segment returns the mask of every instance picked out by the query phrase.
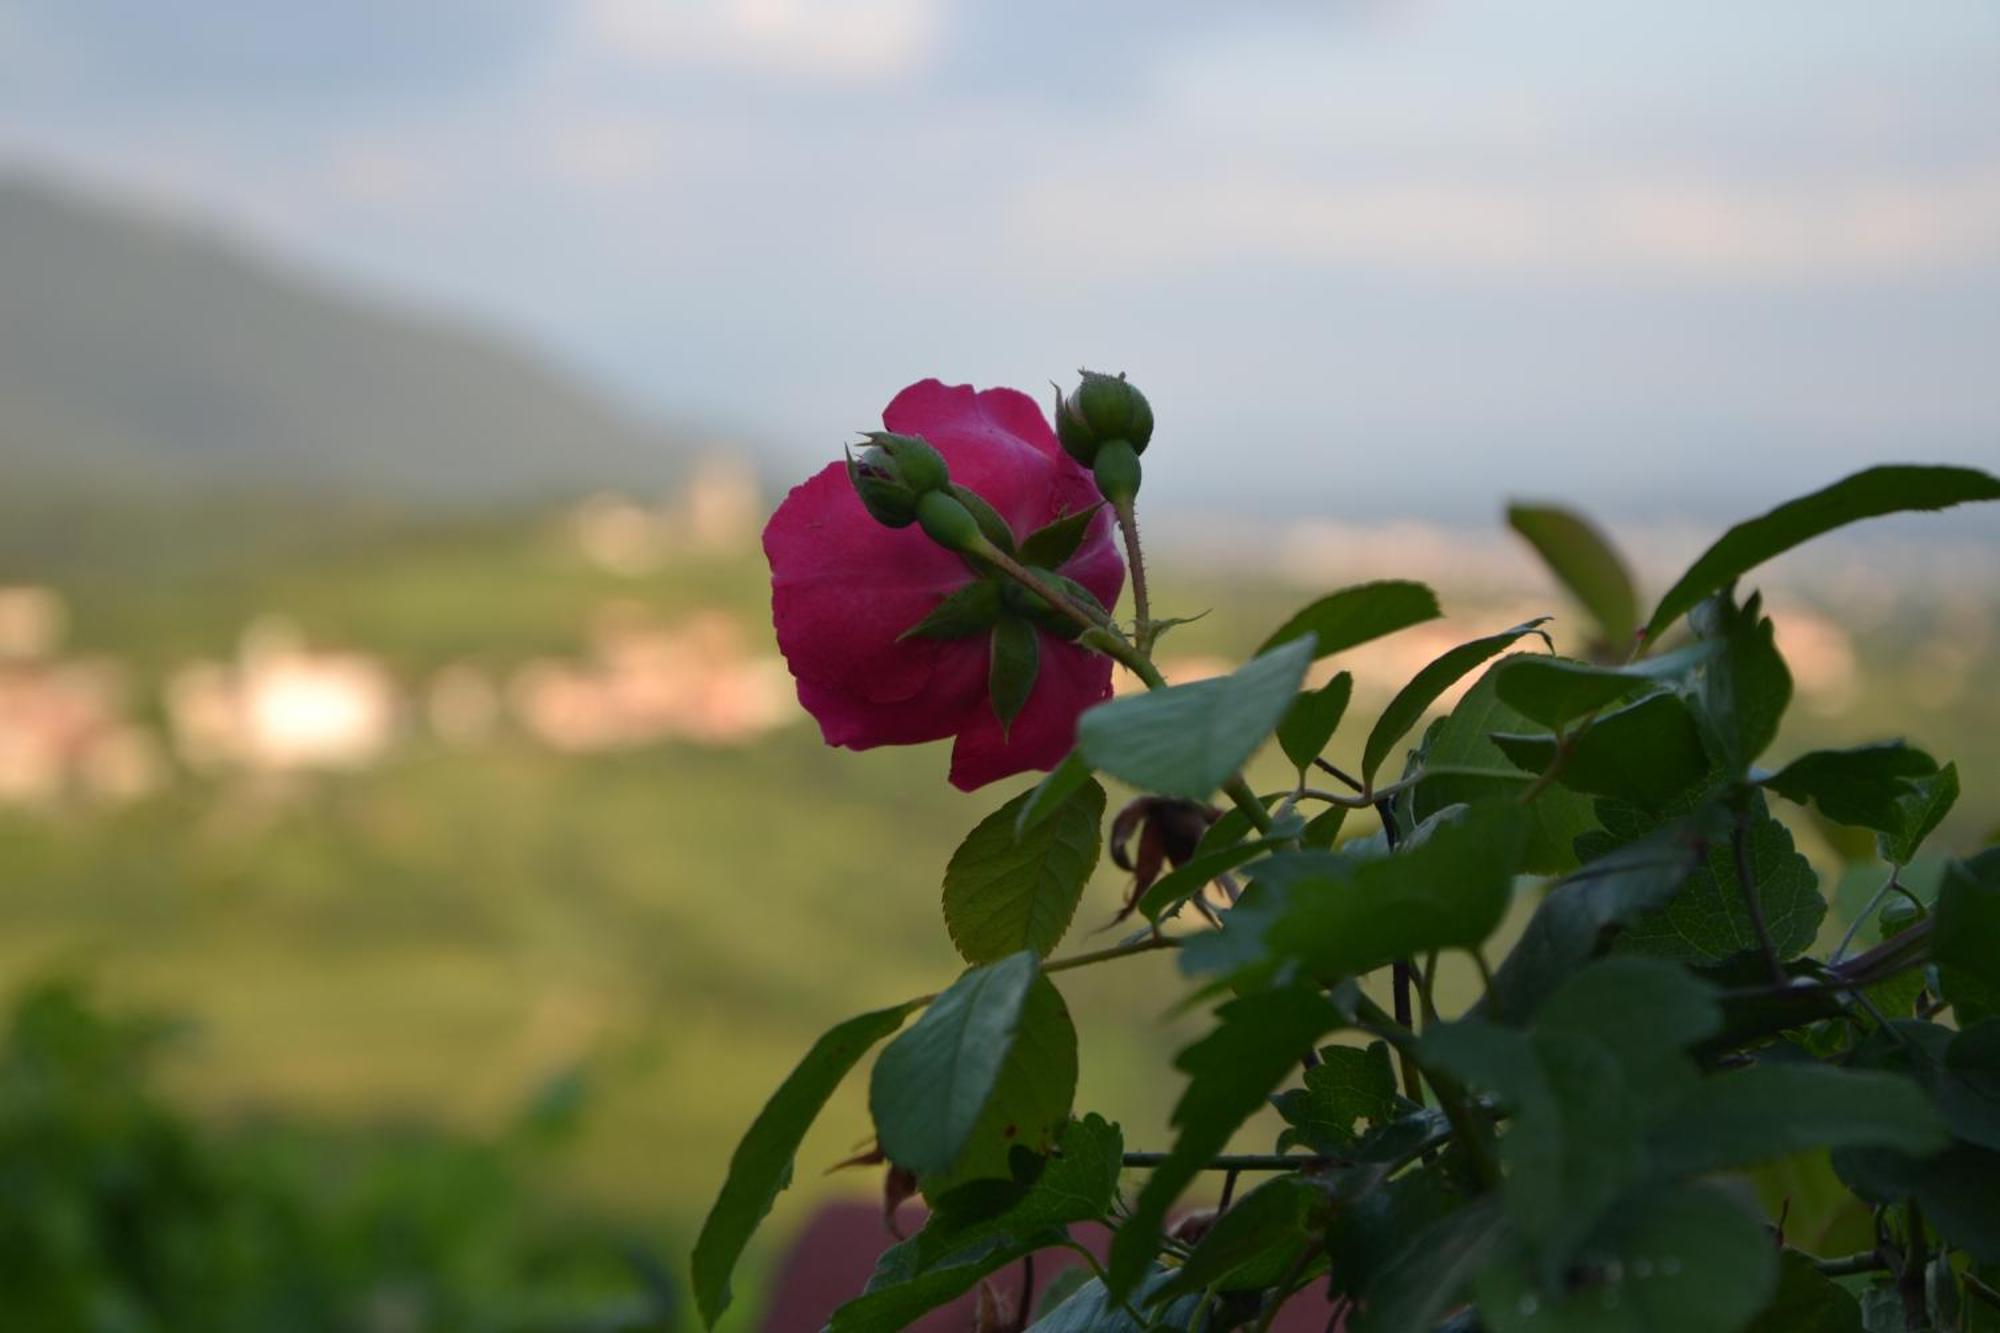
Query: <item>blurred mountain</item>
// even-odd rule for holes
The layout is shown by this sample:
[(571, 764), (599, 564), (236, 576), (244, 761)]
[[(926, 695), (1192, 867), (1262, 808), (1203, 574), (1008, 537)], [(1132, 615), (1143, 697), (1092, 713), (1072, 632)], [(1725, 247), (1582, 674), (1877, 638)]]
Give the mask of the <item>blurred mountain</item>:
[(623, 413), (534, 353), (473, 327), (394, 308), (302, 275), (216, 235), (25, 178), (0, 178), (0, 465), (17, 486), (26, 479), (61, 491), (206, 488), (341, 490), (407, 500), (508, 498), (605, 484), (661, 486), (678, 471), (675, 447), (664, 431)]

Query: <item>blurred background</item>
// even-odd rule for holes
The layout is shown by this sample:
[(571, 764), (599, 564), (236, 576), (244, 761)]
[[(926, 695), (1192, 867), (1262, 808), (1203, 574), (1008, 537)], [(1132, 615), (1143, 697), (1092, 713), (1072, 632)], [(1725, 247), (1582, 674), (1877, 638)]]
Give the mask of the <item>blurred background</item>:
[[(1082, 365), (1130, 372), (1157, 407), (1146, 495), (1160, 609), (1203, 618), (1162, 645), (1171, 677), (1222, 670), (1302, 601), (1346, 582), (1391, 575), (1432, 581), (1450, 617), (1355, 655), (1362, 713), (1453, 641), (1534, 615), (1583, 626), (1500, 521), (1507, 498), (1565, 500), (1605, 522), (1654, 594), (1723, 526), (1876, 460), (2000, 464), (2000, 11), (1984, 1), (1593, 4), (1583, 0), (1056, 4), (1048, 0), (0, 0), (0, 991), (0, 1294), (37, 1329), (544, 1329), (671, 1326), (683, 1256), (737, 1135), (809, 1040), (834, 1017), (933, 989), (956, 969), (935, 905), (949, 849), (1017, 784), (965, 797), (944, 786), (942, 750), (829, 753), (798, 710), (770, 637), (758, 528), (777, 499), (919, 377), (1044, 389)], [(1786, 558), (1762, 575), (1800, 689), (1783, 754), (1899, 734), (1959, 763), (1966, 792), (1940, 843), (1967, 849), (2000, 823), (2000, 523), (1980, 511), (1882, 524)], [(1135, 1146), (1165, 1144), (1172, 966), (1144, 959), (1066, 985), (1083, 1026), (1084, 1104), (1122, 1120)], [(866, 1133), (858, 1083), (813, 1135), (747, 1281), (745, 1323), (783, 1246), (815, 1204), (877, 1187), (857, 1173), (822, 1175)], [(1108, 923), (1124, 888), (1105, 867), (1077, 930)], [(1844, 873), (1839, 847), (1799, 826), (1831, 894)], [(86, 1235), (91, 1207), (130, 1223), (109, 1252)]]

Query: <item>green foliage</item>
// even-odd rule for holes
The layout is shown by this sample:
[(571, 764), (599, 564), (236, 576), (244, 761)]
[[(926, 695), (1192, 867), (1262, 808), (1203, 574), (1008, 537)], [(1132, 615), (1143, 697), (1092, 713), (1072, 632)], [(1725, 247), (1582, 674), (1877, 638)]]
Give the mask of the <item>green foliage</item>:
[(1435, 594), (1423, 584), (1390, 580), (1359, 585), (1328, 594), (1293, 615), (1258, 648), (1258, 656), (1287, 643), (1310, 635), (1314, 641), (1313, 658), (1334, 655), (1391, 633), (1438, 617), (1440, 613)]
[(1105, 795), (1101, 785), (1087, 779), (1045, 818), (1026, 828), (1019, 828), (1034, 791), (1015, 798), (982, 820), (955, 852), (944, 874), (943, 902), (946, 925), (960, 954), (970, 963), (989, 963), (1026, 949), (1046, 958), (1066, 933), (1099, 856)]
[(1306, 1049), (1341, 1021), (1333, 1005), (1315, 989), (1288, 987), (1236, 999), (1218, 1009), (1215, 1030), (1182, 1053), (1175, 1065), (1188, 1075), (1187, 1087), (1173, 1110), (1172, 1123), (1178, 1135), (1166, 1160), (1151, 1173), (1114, 1239), (1107, 1280), (1112, 1296), (1130, 1295), (1148, 1270), (1167, 1211), (1202, 1167), (1226, 1145), (1232, 1133), (1263, 1103)]
[(1537, 784), (1541, 773), (1525, 771), (1505, 756), (1494, 737), (1531, 729), (1531, 721), (1508, 706), (1498, 696), (1498, 673), (1514, 662), (1544, 659), (1515, 655), (1504, 658), (1477, 681), (1452, 711), (1430, 727), (1413, 759), (1413, 769), (1422, 776), (1407, 798), (1407, 821), (1415, 826), (1453, 805), (1495, 801), (1526, 802), (1530, 823), (1529, 841), (1520, 869), (1530, 874), (1556, 874), (1575, 868), (1574, 840), (1597, 825), (1593, 799), (1559, 784)]
[(1430, 663), (1399, 691), (1384, 710), (1365, 742), (1362, 766), (1362, 780), (1369, 783), (1394, 746), (1445, 691), (1473, 669), (1529, 634), (1538, 634), (1546, 618), (1540, 618), (1508, 630), (1457, 646)]
[[(1383, 707), (1362, 745), (1360, 791), (1327, 791), (1310, 774), (1351, 707), (1356, 692), (1346, 673), (1299, 693), (1308, 664), (1434, 612), (1434, 600), (1414, 583), (1343, 590), (1295, 614), (1233, 675), (1107, 703), (1082, 717), (1075, 755), (974, 829), (953, 858), (946, 884), (946, 917), (964, 956), (980, 966), (940, 996), (876, 1062), (874, 1120), (890, 1159), (920, 1172), (936, 1212), (919, 1236), (887, 1253), (868, 1293), (843, 1309), (836, 1330), (896, 1327), (1091, 1220), (1114, 1228), (1102, 1278), (1083, 1279), (1034, 1326), (1051, 1330), (1260, 1327), (1294, 1294), (1323, 1283), (1357, 1333), (1707, 1333), (1890, 1327), (1921, 1286), (1926, 1326), (1958, 1318), (1969, 1263), (2000, 1263), (2000, 849), (1944, 864), (1910, 865), (1959, 795), (1956, 770), (1904, 742), (1810, 749), (1773, 771), (1759, 765), (1777, 739), (1794, 685), (1760, 595), (1734, 581), (1755, 563), (1846, 520), (2000, 493), (2000, 483), (1963, 469), (1878, 469), (1740, 526), (1673, 587), (1644, 635), (1649, 645), (1683, 613), (1692, 641), (1623, 666), (1509, 651), (1541, 620), (1459, 646), (1427, 665)], [(1143, 793), (1130, 819), (1174, 810), (1190, 831), (1142, 873), (1137, 904), (1152, 926), (1102, 950), (1049, 961), (1049, 971), (1171, 948), (1194, 988), (1181, 1014), (1216, 1006), (1174, 1064), (1187, 1078), (1170, 1118), (1172, 1139), (1129, 1200), (1118, 1189), (1124, 1135), (1101, 1119), (1070, 1120), (1076, 1038), (1039, 962), (1059, 942), (1093, 860), (1104, 811), (1094, 772)], [(1631, 637), (1637, 619), (1630, 578), (1601, 534), (1562, 510), (1516, 508), (1513, 521), (1598, 621), (1599, 651)], [(1832, 1199), (1810, 1203), (1876, 1254), (1816, 1256), (1884, 1279), (1859, 1293), (1775, 1236), (1728, 1175), (1807, 1178)], [(1840, 897), (1842, 943), (1813, 957), (1829, 908), (1788, 817), (1878, 838), (1886, 864)], [(1216, 1216), (1167, 1226), (1205, 1171), (1274, 1170)], [(1485, 666), (1462, 699), (1427, 728), (1398, 780), (1377, 784), (1392, 753), (1449, 688)], [(1291, 787), (1255, 795), (1241, 769), (1274, 731), (1288, 760)], [(1221, 877), (1234, 898), (1218, 921), (1178, 909)], [(1275, 1155), (1231, 1156), (1269, 1110)], [(1344, 818), (1368, 821), (1362, 835), (1338, 842)], [(1821, 1219), (1792, 1245), (1837, 1233)], [(1236, 808), (1195, 805), (1225, 789)]]
[(521, 1172), (545, 1141), (526, 1123), (514, 1138), (488, 1143), (409, 1132), (343, 1131), (269, 1120), (226, 1133), (207, 1128), (160, 1093), (156, 1067), (182, 1029), (150, 1018), (107, 1015), (71, 984), (47, 981), (24, 990), (14, 1002), (0, 1051), (0, 1272), (6, 1327), (48, 1333), (130, 1328), (172, 1333), (280, 1329), (309, 1333), (345, 1333), (393, 1318), (442, 1333), (544, 1333), (584, 1327), (650, 1333), (674, 1325), (676, 1287), (642, 1239), (604, 1221), (580, 1218), (521, 1187)]
[(882, 1149), (891, 1161), (921, 1174), (950, 1171), (967, 1145), (994, 1092), (1019, 1030), (1028, 993), (1039, 976), (1035, 952), (1025, 950), (988, 965), (972, 968), (927, 1006), (918, 1021), (885, 1049), (875, 1065), (870, 1088), (870, 1106)]
[(1631, 642), (1637, 627), (1637, 596), (1626, 564), (1608, 539), (1583, 517), (1560, 506), (1513, 504), (1507, 509), (1508, 524), (1530, 543), (1560, 581), (1595, 620), (1602, 643), (1616, 651)]
[(1301, 1088), (1289, 1090), (1272, 1101), (1289, 1126), (1279, 1137), (1280, 1152), (1296, 1144), (1330, 1155), (1348, 1152), (1361, 1140), (1363, 1122), (1376, 1127), (1388, 1123), (1399, 1106), (1387, 1044), (1378, 1041), (1365, 1047), (1329, 1046), (1319, 1051), (1318, 1062), (1304, 1069)]
[(1840, 750), (1816, 751), (1799, 757), (1762, 782), (1765, 787), (1801, 804), (1814, 803), (1828, 820), (1874, 830), (1900, 845), (1910, 839), (1913, 821), (1928, 817), (1913, 811), (1925, 791), (1918, 783), (1936, 776), (1939, 767), (1929, 755), (1898, 740)]
[(1974, 468), (1892, 465), (1871, 468), (1732, 528), (1710, 547), (1662, 598), (1644, 627), (1645, 636), (1652, 640), (1704, 598), (1770, 558), (1846, 524), (1895, 512), (1937, 510), (1972, 501), (2000, 499), (2000, 481)]
[(1163, 689), (1102, 704), (1081, 716), (1078, 729), (1078, 752), (1089, 765), (1149, 792), (1200, 800), (1219, 789), (1270, 736), (1291, 705), (1314, 654), (1314, 640), (1309, 633), (1268, 651), (1231, 675)]
[(865, 1052), (902, 1026), (913, 1006), (902, 1005), (852, 1018), (826, 1033), (773, 1095), (736, 1150), (721, 1191), (704, 1224), (691, 1257), (696, 1302), (704, 1320), (712, 1326), (731, 1302), (730, 1278), (743, 1249), (779, 1193), (790, 1184), (799, 1142), (834, 1090)]
[(1320, 689), (1303, 693), (1297, 697), (1278, 726), (1277, 733), (1281, 748), (1302, 776), (1326, 747), (1346, 710), (1351, 698), (1353, 682), (1351, 675), (1343, 671), (1335, 675)]

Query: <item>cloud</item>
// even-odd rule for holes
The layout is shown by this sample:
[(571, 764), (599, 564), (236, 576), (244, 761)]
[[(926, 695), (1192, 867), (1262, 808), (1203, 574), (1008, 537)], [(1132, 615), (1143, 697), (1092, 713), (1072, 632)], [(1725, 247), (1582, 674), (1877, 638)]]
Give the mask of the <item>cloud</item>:
[(274, 0), (13, 0), (0, 17), (14, 29), (15, 40), (0, 43), (0, 79), (70, 98), (86, 96), (122, 105), (291, 105), (326, 110), (323, 98), (431, 95), (485, 78), (527, 59), (553, 30), (570, 0), (342, 0), (338, 3), (296, 3)]
[(1513, 276), (1617, 276), (1767, 281), (1886, 278), (2000, 265), (2000, 162), (1929, 174), (1750, 181), (1670, 169), (1576, 174), (1558, 179), (1385, 178), (1344, 182), (1314, 181), (1276, 172), (1202, 177), (1151, 172), (1111, 181), (1101, 175), (1047, 178), (1019, 196), (1012, 221), (1017, 244), (1137, 275), (1177, 266), (1276, 261), (1322, 268), (1365, 267)]
[(773, 74), (816, 81), (870, 81), (902, 76), (920, 69), (936, 47), (940, 26), (939, 0), (710, 0), (706, 3), (662, 3), (658, 0), (584, 0), (580, 19), (586, 48), (615, 60), (656, 67), (700, 67)]

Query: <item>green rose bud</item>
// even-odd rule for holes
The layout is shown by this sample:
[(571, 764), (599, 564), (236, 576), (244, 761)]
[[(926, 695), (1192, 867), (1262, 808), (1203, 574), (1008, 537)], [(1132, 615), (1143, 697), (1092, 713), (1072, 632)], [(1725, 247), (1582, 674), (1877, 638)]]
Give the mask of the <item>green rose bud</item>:
[(869, 445), (857, 458), (850, 449), (847, 456), (849, 479), (866, 510), (879, 522), (891, 528), (905, 527), (918, 520), (918, 503), (925, 494), (945, 490), (950, 484), (948, 467), (939, 452), (920, 437), (878, 432), (868, 435)]
[(972, 512), (963, 504), (947, 492), (939, 490), (921, 496), (916, 503), (916, 517), (926, 534), (942, 547), (963, 554), (970, 554), (989, 548), (989, 543)]
[(1078, 388), (1066, 398), (1059, 393), (1054, 415), (1057, 435), (1066, 452), (1086, 467), (1093, 465), (1100, 447), (1108, 441), (1121, 440), (1129, 444), (1134, 454), (1143, 453), (1153, 433), (1153, 413), (1144, 395), (1120, 374), (1114, 376), (1083, 370)]

